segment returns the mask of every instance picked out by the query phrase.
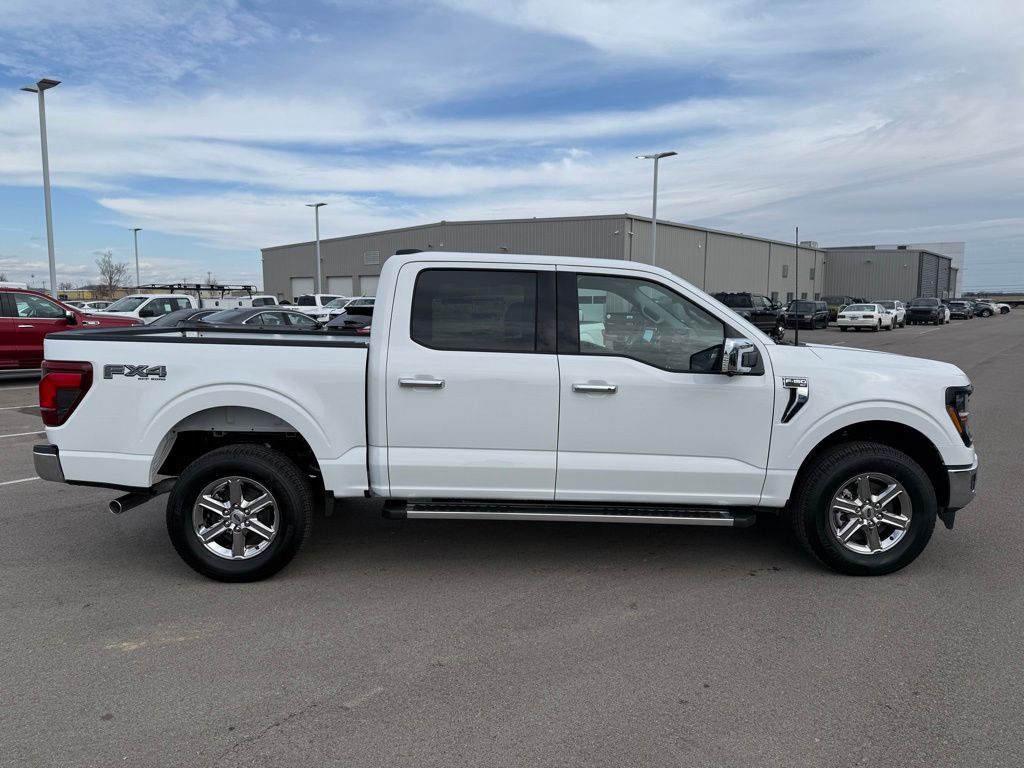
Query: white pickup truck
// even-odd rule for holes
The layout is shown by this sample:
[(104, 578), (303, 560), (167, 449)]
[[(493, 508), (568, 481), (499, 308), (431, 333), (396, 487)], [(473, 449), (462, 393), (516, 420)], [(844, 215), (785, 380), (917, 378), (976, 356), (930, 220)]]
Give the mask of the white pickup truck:
[(169, 490), (166, 518), (172, 543), (191, 568), (218, 580), (240, 581), (264, 578), (286, 565), (309, 534), (314, 509), (350, 497), (381, 497), (388, 517), (575, 521), (746, 526), (762, 513), (784, 514), (809, 553), (841, 572), (866, 575), (893, 572), (914, 560), (930, 539), (938, 515), (951, 528), (956, 512), (974, 498), (978, 463), (968, 424), (969, 379), (950, 364), (849, 348), (777, 344), (723, 305), (669, 272), (642, 264), (605, 260), (447, 253), (397, 255), (384, 265), (369, 342), (322, 331), (140, 328), (53, 334), (46, 339), (40, 402), (48, 443), (34, 446), (35, 469), (43, 479), (122, 490), (110, 508), (117, 513)]

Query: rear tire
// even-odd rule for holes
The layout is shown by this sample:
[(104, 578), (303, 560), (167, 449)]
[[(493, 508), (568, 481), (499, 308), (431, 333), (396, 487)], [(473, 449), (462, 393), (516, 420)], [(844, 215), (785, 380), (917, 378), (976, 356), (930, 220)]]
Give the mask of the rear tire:
[[(929, 541), (935, 526), (937, 503), (934, 490), (923, 469), (907, 454), (878, 443), (856, 441), (838, 445), (822, 453), (803, 471), (789, 511), (790, 522), (798, 539), (807, 551), (826, 565), (842, 573), (863, 576), (884, 575), (905, 567), (918, 557)], [(873, 493), (872, 500), (882, 501), (886, 483), (902, 487), (900, 494), (881, 507), (890, 519), (906, 518), (901, 529), (884, 522), (871, 522), (855, 529), (844, 544), (839, 536), (860, 522), (859, 515), (846, 515), (833, 503), (838, 499), (848, 509), (859, 508), (854, 501), (845, 501), (846, 489), (859, 487), (858, 480), (862, 477), (874, 478), (867, 484)]]
[[(218, 448), (193, 461), (180, 475), (168, 499), (166, 518), (168, 533), (177, 552), (190, 567), (207, 577), (224, 582), (247, 582), (267, 578), (281, 569), (294, 557), (310, 533), (314, 505), (312, 488), (308, 477), (286, 454), (259, 445), (243, 444)], [(204, 544), (201, 533), (208, 538)]]
[(848, 329), (848, 327), (844, 326), (839, 326), (839, 330), (842, 332), (846, 332)]

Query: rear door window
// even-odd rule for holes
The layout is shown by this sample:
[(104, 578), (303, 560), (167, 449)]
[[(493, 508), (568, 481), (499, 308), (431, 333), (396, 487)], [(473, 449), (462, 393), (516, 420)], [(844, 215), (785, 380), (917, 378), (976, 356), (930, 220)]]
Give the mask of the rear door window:
[(514, 352), (537, 352), (537, 310), (538, 278), (536, 272), (515, 270), (427, 269), (418, 274), (413, 295), (411, 330), (412, 339), (423, 346), (443, 350)]

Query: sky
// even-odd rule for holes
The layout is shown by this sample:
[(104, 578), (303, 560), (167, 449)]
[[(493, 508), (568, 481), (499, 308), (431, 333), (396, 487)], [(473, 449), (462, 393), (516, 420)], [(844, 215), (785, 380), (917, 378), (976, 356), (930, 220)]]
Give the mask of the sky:
[(1024, 289), (1024, 4), (1016, 0), (843, 0), (557, 0), (330, 0), (286, 3), (267, 0), (5, 0), (0, 37), (0, 275), (41, 286), (48, 278), (37, 102), (18, 88), (46, 76), (63, 81), (46, 95), (58, 282), (93, 282), (96, 256), (110, 249), (117, 260), (134, 263), (132, 228), (138, 227), (142, 282), (218, 279), (222, 283), (261, 283), (260, 248), (313, 239), (313, 213), (304, 204), (321, 200), (321, 236), (327, 238), (444, 220), (651, 212), (651, 164), (634, 155), (665, 150), (680, 152), (660, 164), (659, 218), (790, 241), (794, 228), (821, 245), (966, 241), (966, 289)]

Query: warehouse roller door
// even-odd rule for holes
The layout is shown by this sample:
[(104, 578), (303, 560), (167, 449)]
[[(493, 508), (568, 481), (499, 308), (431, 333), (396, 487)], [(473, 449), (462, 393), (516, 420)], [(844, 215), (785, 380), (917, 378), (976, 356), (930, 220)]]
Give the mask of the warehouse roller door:
[(920, 263), (918, 287), (917, 295), (923, 297), (941, 297), (938, 288), (939, 256), (923, 252), (920, 255)]

